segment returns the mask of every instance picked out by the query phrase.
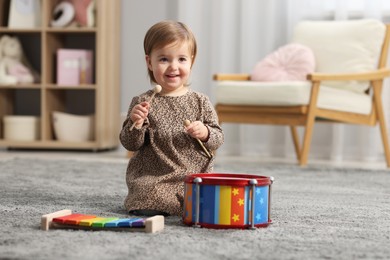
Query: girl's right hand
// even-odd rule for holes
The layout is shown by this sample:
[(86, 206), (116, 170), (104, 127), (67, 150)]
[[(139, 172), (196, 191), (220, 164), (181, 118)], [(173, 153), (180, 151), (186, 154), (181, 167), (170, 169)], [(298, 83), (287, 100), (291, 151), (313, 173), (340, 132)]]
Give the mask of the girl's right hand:
[(150, 106), (148, 102), (144, 101), (134, 106), (130, 113), (130, 118), (132, 122), (135, 122), (135, 127), (142, 127), (143, 124), (145, 119), (147, 118)]

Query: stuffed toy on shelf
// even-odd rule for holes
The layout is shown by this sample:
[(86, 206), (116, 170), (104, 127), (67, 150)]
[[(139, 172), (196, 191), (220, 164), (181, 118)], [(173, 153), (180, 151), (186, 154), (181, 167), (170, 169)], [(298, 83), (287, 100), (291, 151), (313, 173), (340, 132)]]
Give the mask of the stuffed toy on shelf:
[(51, 22), (51, 27), (93, 27), (95, 24), (95, 0), (67, 0), (63, 1), (59, 1), (55, 6), (53, 12), (53, 18)]
[(19, 83), (32, 83), (35, 81), (34, 72), (25, 62), (23, 62), (24, 59), (22, 46), (18, 38), (7, 35), (3, 35), (0, 39), (0, 84), (9, 84), (11, 85)]

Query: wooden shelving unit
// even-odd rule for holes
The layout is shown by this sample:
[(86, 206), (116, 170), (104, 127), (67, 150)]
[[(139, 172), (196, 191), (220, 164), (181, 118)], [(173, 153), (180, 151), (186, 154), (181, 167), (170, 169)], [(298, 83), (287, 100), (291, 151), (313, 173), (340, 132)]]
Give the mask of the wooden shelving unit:
[[(120, 123), (120, 53), (120, 0), (96, 0), (95, 27), (50, 28), (53, 10), (57, 1), (53, 0), (41, 0), (41, 27), (32, 29), (8, 28), (8, 14), (11, 0), (0, 0), (0, 37), (4, 35), (17, 36), (22, 43), (24, 54), (30, 63), (40, 76), (40, 82), (32, 84), (0, 85), (0, 147), (42, 149), (73, 149), (96, 150), (111, 149), (117, 147)], [(57, 86), (56, 81), (56, 53), (59, 48), (86, 49), (93, 51), (93, 83), (74, 86)], [(93, 140), (84, 142), (66, 142), (57, 140), (53, 128), (52, 111), (61, 111), (67, 113), (82, 115), (95, 114), (95, 136)], [(35, 141), (23, 141), (5, 140), (4, 135), (2, 118), (7, 115), (31, 115), (40, 117), (40, 138)]]

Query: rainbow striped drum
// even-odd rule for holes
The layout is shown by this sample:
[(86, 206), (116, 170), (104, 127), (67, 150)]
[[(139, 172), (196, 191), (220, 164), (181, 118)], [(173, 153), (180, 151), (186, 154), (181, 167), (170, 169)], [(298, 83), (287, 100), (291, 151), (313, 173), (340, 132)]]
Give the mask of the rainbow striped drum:
[(192, 225), (196, 227), (217, 228), (248, 228), (267, 227), (271, 222), (270, 216), (271, 186), (275, 178), (255, 175), (222, 173), (200, 173), (188, 175), (185, 179), (183, 222), (188, 225)]

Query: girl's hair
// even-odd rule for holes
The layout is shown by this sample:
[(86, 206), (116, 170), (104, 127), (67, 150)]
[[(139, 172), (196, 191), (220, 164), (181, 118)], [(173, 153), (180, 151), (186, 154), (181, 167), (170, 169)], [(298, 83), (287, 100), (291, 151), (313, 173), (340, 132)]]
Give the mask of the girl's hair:
[[(144, 39), (144, 50), (145, 54), (150, 56), (153, 50), (160, 48), (162, 48), (167, 45), (174, 43), (180, 44), (186, 42), (189, 44), (190, 51), (192, 60), (191, 67), (194, 63), (196, 57), (197, 51), (197, 47), (196, 40), (191, 30), (184, 24), (176, 21), (167, 20), (156, 23), (152, 26), (147, 32)], [(148, 69), (148, 72), (151, 82), (157, 83), (154, 77), (153, 72)]]

